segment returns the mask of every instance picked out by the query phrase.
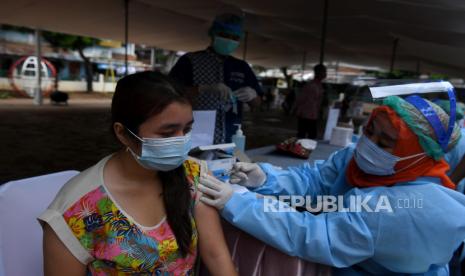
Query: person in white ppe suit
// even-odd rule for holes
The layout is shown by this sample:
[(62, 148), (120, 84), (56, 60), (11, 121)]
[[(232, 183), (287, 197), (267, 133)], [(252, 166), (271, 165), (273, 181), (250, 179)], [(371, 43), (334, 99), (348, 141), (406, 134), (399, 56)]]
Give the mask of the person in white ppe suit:
[[(396, 274), (449, 275), (448, 261), (465, 238), (465, 196), (455, 191), (455, 186), (446, 174), (449, 168), (443, 157), (445, 151), (453, 147), (460, 138), (459, 127), (455, 125), (445, 139), (436, 140), (437, 134), (429, 123), (431, 115), (443, 127), (448, 125), (449, 116), (438, 106), (417, 96), (404, 99), (394, 96), (383, 99), (383, 105), (374, 110), (359, 142), (334, 153), (324, 163), (313, 166), (307, 163), (302, 166), (283, 170), (268, 164), (237, 163), (229, 181), (248, 187), (249, 191), (245, 193), (234, 193), (231, 186), (207, 175), (201, 177), (199, 189), (203, 192), (202, 201), (220, 210), (222, 216), (229, 222), (266, 243), (290, 255), (335, 267), (333, 273), (345, 275)], [(289, 201), (277, 201), (267, 195), (308, 196), (312, 201), (312, 209), (320, 195), (336, 196), (344, 208), (337, 207), (335, 211), (316, 214), (308, 212), (296, 212), (291, 208), (281, 208), (289, 205)], [(431, 107), (434, 112), (423, 114), (417, 107), (418, 101)]]

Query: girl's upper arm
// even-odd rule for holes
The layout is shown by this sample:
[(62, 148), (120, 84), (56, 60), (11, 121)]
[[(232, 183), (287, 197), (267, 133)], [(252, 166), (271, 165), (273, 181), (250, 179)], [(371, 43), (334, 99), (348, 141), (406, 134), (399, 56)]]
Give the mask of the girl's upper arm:
[(47, 276), (63, 275), (76, 276), (81, 276), (86, 275), (86, 266), (79, 261), (68, 249), (58, 237), (52, 228), (46, 223), (45, 223), (43, 227), (44, 234), (43, 235), (43, 242), (44, 264), (44, 275)]
[(220, 219), (218, 212), (212, 207), (208, 206), (201, 202), (198, 202), (195, 206), (195, 215), (196, 225), (199, 233), (199, 237), (200, 249), (202, 252), (202, 245), (206, 245), (209, 247), (203, 248), (211, 252), (220, 252), (224, 250), (228, 251), (224, 237)]
[(199, 239), (199, 250), (203, 262), (207, 267), (211, 275), (237, 275), (224, 237), (219, 215), (216, 209), (199, 202), (195, 207), (194, 217), (195, 216)]

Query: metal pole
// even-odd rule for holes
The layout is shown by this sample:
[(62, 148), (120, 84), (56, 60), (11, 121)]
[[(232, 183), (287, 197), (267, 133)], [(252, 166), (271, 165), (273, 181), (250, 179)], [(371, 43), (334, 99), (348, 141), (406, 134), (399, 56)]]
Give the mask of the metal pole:
[(302, 63), (302, 66), (301, 71), (302, 69), (301, 76), (303, 82), (304, 79), (304, 74), (306, 66), (306, 59), (307, 53), (308, 52), (304, 51)]
[(35, 90), (34, 97), (34, 104), (37, 105), (41, 105), (43, 104), (43, 100), (41, 88), (41, 76), (42, 72), (41, 63), (41, 40), (40, 42), (41, 33), (40, 29), (36, 29), (35, 31), (36, 49), (36, 54), (35, 52), (37, 62), (36, 67), (37, 86)]
[(397, 48), (399, 39), (397, 38), (395, 39), (394, 39), (392, 51), (391, 61), (390, 68), (390, 73), (392, 73), (394, 69), (394, 65), (396, 57)]
[(320, 56), (319, 63), (323, 65), (325, 52), (325, 47), (327, 28), (328, 12), (328, 8), (329, 0), (324, 0), (323, 22), (322, 27), (321, 35), (320, 52)]
[(124, 0), (125, 16), (125, 71), (124, 76), (128, 75), (128, 35), (129, 11), (129, 0)]
[(246, 30), (244, 40), (243, 56), (243, 58), (244, 62), (246, 59), (247, 54), (248, 38), (248, 33)]
[(156, 58), (155, 51), (156, 49), (152, 47), (151, 50), (151, 58), (150, 56), (151, 66), (152, 70), (155, 70), (156, 64)]

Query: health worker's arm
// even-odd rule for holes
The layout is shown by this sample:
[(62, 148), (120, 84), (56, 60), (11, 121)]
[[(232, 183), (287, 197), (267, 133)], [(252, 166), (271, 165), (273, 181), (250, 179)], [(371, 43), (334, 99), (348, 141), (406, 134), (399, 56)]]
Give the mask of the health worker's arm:
[(203, 262), (207, 267), (211, 275), (226, 276), (232, 275), (236, 276), (237, 275), (224, 237), (219, 215), (215, 209), (200, 202), (195, 205), (194, 215), (197, 227), (199, 238), (199, 243), (200, 255)]
[(257, 193), (268, 195), (308, 195), (313, 197), (319, 195), (324, 195), (329, 193), (331, 186), (335, 184), (336, 180), (340, 174), (345, 174), (345, 168), (351, 157), (353, 152), (353, 146), (349, 146), (332, 154), (324, 163), (320, 164), (311, 165), (307, 162), (298, 167), (291, 167), (286, 170), (280, 169), (275, 167), (270, 164), (262, 163), (260, 166), (267, 176), (266, 182), (261, 186), (251, 190)]
[(285, 203), (268, 198), (257, 198), (256, 194), (249, 192), (242, 194), (234, 193), (222, 211), (222, 216), (228, 221), (237, 227), (266, 243), (289, 255), (294, 256), (310, 261), (337, 267), (348, 267), (372, 257), (374, 253), (376, 237), (371, 233), (377, 233), (377, 229), (370, 229), (365, 222), (361, 212), (333, 212), (316, 215), (306, 212), (300, 212), (278, 211)]

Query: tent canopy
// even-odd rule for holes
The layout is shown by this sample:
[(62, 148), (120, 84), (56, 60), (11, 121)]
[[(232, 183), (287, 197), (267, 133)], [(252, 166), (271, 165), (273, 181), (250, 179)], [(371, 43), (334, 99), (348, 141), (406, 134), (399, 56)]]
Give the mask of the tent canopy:
[[(415, 71), (419, 68), (422, 73), (442, 73), (457, 77), (465, 77), (465, 5), (461, 0), (373, 0), (341, 1), (329, 0), (325, 61), (335, 61), (389, 69), (394, 39), (399, 38), (396, 61), (393, 68)], [(248, 32), (247, 62), (268, 67), (277, 67), (301, 64), (305, 51), (308, 64), (315, 64), (319, 57), (324, 0), (270, 0), (266, 1), (250, 0), (129, 0), (129, 41), (171, 50), (188, 51), (203, 49), (209, 44), (208, 29), (215, 15), (233, 9), (243, 10), (245, 17), (245, 28)], [(81, 0), (77, 1), (57, 0), (8, 0), (2, 2), (0, 10), (0, 23), (41, 28), (47, 30), (124, 41), (124, 0)], [(242, 48), (235, 54), (242, 58)]]

